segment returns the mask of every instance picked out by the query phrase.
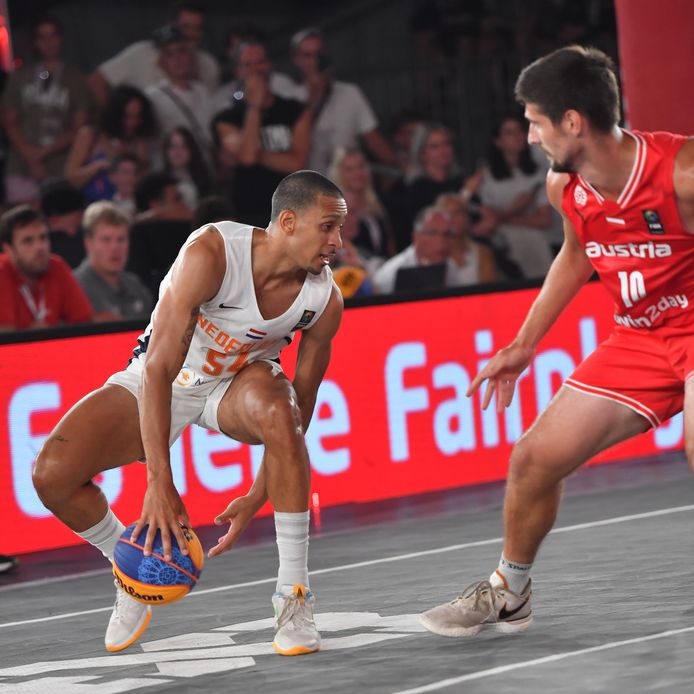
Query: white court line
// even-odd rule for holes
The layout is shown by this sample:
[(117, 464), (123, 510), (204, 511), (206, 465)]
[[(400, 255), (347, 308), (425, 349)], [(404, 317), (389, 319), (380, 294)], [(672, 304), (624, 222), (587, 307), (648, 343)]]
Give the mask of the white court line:
[[(358, 568), (399, 561), (475, 547), (501, 543), (504, 538), (498, 537), (489, 539), (458, 544), (393, 556), (310, 571), (309, 575), (313, 576)], [(685, 512), (694, 511), (694, 505), (687, 505), (640, 513), (560, 527), (552, 530), (550, 534), (569, 532), (603, 526)], [(13, 622), (0, 623), (1, 628), (38, 623), (108, 611), (113, 610), (111, 606)], [(267, 584), (276, 582), (276, 577), (262, 579), (195, 591), (185, 597), (188, 599), (219, 592)]]
[(24, 588), (28, 588), (47, 584), (51, 584), (70, 580), (112, 573), (111, 569), (106, 568), (83, 571), (78, 573), (68, 574), (60, 576), (49, 577), (0, 586), (0, 593)]
[(611, 642), (597, 646), (561, 653), (532, 660), (520, 662), (479, 671), (456, 677), (443, 680), (419, 687), (405, 690), (400, 690), (393, 694), (422, 694), (450, 687), (457, 684), (493, 676), (515, 670), (528, 667), (550, 663), (569, 658), (587, 654), (668, 637), (694, 631), (694, 627), (686, 627), (621, 641)]

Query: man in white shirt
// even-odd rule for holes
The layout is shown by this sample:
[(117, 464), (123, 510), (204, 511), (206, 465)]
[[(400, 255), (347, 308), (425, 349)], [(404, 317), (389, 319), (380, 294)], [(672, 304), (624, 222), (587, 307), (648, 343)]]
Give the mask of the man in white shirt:
[(397, 166), (396, 156), (390, 146), (378, 130), (378, 121), (368, 101), (360, 88), (354, 84), (335, 80), (323, 47), (323, 34), (316, 28), (307, 28), (295, 34), (291, 41), (292, 60), (302, 78), (299, 84), (286, 75), (274, 74), (271, 86), (273, 92), (285, 98), (292, 98), (306, 103), (314, 113), (314, 123), (308, 168), (324, 173), (328, 170), (335, 151), (338, 147), (349, 148), (358, 147), (361, 139), (371, 154), (383, 164)]
[(159, 63), (165, 75), (164, 79), (145, 89), (145, 95), (150, 99), (159, 124), (160, 146), (155, 148), (154, 161), (161, 165), (163, 141), (172, 130), (178, 127), (184, 127), (190, 131), (208, 164), (212, 164), (211, 149), (212, 144), (210, 126), (212, 115), (211, 95), (203, 84), (194, 78), (194, 54), (182, 33), (176, 26), (165, 26), (156, 31), (155, 38), (159, 53)]
[[(155, 84), (166, 77), (158, 63), (159, 52), (153, 39), (133, 43), (114, 56), (97, 67), (88, 80), (88, 84), (97, 103), (102, 106), (106, 101), (110, 89), (121, 84), (128, 84), (144, 91), (148, 86)], [(202, 82), (211, 93), (219, 86), (220, 70), (216, 59), (210, 54), (199, 47), (204, 35), (204, 23), (205, 11), (201, 4), (194, 2), (175, 2), (171, 11), (170, 23), (174, 25), (181, 31), (194, 53), (194, 76)]]

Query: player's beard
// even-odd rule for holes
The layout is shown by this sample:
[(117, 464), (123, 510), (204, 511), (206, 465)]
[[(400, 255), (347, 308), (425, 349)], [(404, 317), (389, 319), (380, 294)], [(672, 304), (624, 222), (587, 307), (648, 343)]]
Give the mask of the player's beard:
[(576, 169), (571, 161), (559, 162), (553, 159), (550, 159), (550, 167), (553, 172), (560, 173), (575, 173)]

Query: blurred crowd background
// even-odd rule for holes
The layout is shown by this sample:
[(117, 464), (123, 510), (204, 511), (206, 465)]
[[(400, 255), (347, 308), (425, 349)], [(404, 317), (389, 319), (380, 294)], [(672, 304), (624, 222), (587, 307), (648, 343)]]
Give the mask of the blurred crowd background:
[(0, 171), (0, 329), (7, 331), (60, 324), (147, 318), (161, 281), (189, 232), (204, 224), (229, 219), (264, 227), (269, 223), (270, 197), (277, 183), (290, 172), (309, 167), (331, 177), (343, 190), (350, 210), (334, 274), (345, 297), (543, 278), (562, 240), (561, 222), (546, 200), (544, 185), (547, 164), (543, 154), (527, 146), (524, 116), (512, 97), (515, 80), (522, 66), (554, 48), (573, 43), (593, 44), (617, 59), (614, 10), (612, 0), (366, 0), (337, 7), (313, 2), (102, 2), (17, 0), (0, 4), (6, 19), (0, 42), (3, 66)]

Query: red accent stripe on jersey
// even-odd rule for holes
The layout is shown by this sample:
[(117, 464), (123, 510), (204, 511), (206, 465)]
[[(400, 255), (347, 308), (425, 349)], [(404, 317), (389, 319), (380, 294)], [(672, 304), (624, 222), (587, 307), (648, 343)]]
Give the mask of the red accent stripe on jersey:
[(263, 335), (263, 336), (267, 335), (267, 332), (266, 332), (251, 328), (250, 330), (248, 331), (259, 335)]
[(630, 200), (633, 196), (640, 183), (645, 165), (647, 148), (646, 141), (640, 136), (624, 130), (636, 140), (637, 147), (634, 164), (630, 177), (622, 193), (616, 201), (622, 207), (626, 207)]
[(604, 197), (589, 183), (579, 174), (578, 177), (582, 185), (590, 190), (594, 195), (598, 201), (601, 205), (604, 201)]
[(627, 407), (647, 419), (653, 428), (658, 427), (661, 423), (658, 417), (651, 409), (634, 399), (619, 393), (602, 388), (582, 383), (572, 379), (567, 379), (564, 383), (567, 387), (598, 397), (614, 401)]
[(684, 381), (685, 383), (693, 377), (694, 377), (694, 371), (691, 371), (685, 376)]

